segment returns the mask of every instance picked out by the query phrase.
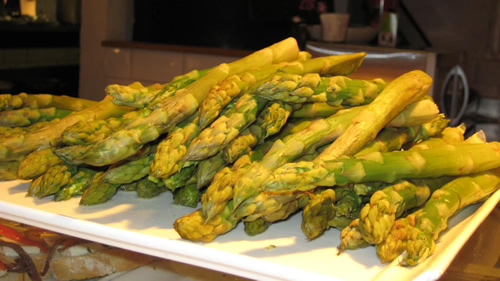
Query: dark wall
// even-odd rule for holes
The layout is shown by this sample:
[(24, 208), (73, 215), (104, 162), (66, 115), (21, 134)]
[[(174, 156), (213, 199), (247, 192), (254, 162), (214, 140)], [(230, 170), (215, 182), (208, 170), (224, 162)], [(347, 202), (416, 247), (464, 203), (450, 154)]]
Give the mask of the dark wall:
[(209, 1), (189, 0), (183, 1), (147, 0), (135, 0), (135, 19), (133, 37), (134, 41), (157, 43), (187, 45), (217, 47), (251, 50), (260, 49), (292, 35), (292, 17), (296, 15), (299, 4), (299, 0), (231, 0)]

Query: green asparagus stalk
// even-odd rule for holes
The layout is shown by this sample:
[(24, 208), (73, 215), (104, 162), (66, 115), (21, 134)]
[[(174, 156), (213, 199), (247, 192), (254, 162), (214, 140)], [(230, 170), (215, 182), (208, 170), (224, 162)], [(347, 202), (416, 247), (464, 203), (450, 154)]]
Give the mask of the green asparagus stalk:
[(174, 223), (174, 228), (179, 235), (184, 239), (203, 242), (210, 242), (218, 236), (229, 231), (235, 227), (238, 221), (231, 216), (232, 208), (231, 201), (228, 204), (224, 206), (224, 210), (211, 219), (206, 220), (202, 213), (203, 212), (199, 209), (178, 219)]
[(185, 161), (178, 171), (168, 178), (163, 180), (164, 185), (173, 191), (185, 186), (191, 179), (196, 180), (196, 175), (197, 169), (199, 162), (195, 161)]
[[(311, 228), (315, 230), (314, 235), (310, 235), (306, 232), (304, 232), (309, 239), (313, 239), (329, 227), (333, 227), (342, 229), (355, 218), (359, 217), (359, 212), (362, 206), (364, 197), (369, 197), (377, 190), (382, 187), (380, 182), (364, 184), (357, 184), (346, 186), (338, 187), (334, 189), (337, 196), (336, 201), (330, 203), (326, 201), (325, 206), (331, 206), (333, 215), (326, 220), (326, 218), (317, 219), (320, 221), (327, 220), (320, 224), (309, 226), (312, 220), (306, 221), (303, 220), (303, 229)], [(431, 122), (423, 125), (420, 127), (430, 127), (426, 133), (419, 134), (420, 131), (425, 130), (425, 128), (406, 127), (396, 128), (391, 127), (383, 129), (374, 141), (368, 144), (355, 155), (357, 156), (373, 152), (378, 152), (398, 150), (407, 142), (439, 134), (447, 124), (447, 120), (440, 117)], [(321, 200), (326, 200), (329, 198), (320, 196), (320, 194), (314, 194), (311, 199), (310, 203), (320, 204)], [(310, 210), (306, 207), (303, 212), (303, 217), (313, 216), (305, 213)]]
[(444, 114), (441, 114), (437, 105), (430, 96), (425, 96), (418, 102), (414, 102), (408, 105), (401, 114), (399, 114), (391, 120), (391, 126), (399, 127), (404, 126), (417, 126), (426, 123), (435, 118), (439, 115), (444, 116)]
[(196, 183), (192, 184), (188, 184), (174, 191), (174, 197), (173, 195), (174, 202), (175, 204), (194, 208), (197, 206), (200, 200), (201, 194), (200, 190), (197, 187)]
[(304, 209), (302, 215), (302, 220), (301, 227), (302, 231), (306, 236), (309, 241), (319, 236), (323, 231), (329, 227), (329, 221), (333, 219), (336, 213), (336, 209), (334, 205), (335, 199), (335, 191), (332, 189), (325, 189), (312, 196), (308, 203)]
[(217, 205), (222, 205), (230, 199), (235, 198), (235, 206), (239, 205), (243, 201), (248, 198), (258, 194), (257, 186), (275, 169), (283, 164), (303, 155), (314, 152), (317, 147), (330, 142), (340, 134), (340, 132), (350, 124), (350, 120), (361, 110), (361, 106), (350, 109), (341, 111), (329, 118), (314, 120), (305, 128), (287, 136), (283, 140), (277, 139), (270, 150), (261, 161), (253, 163), (246, 167), (244, 172), (236, 171), (238, 175), (225, 186), (224, 192), (219, 195), (215, 188), (212, 195), (212, 186), (218, 186), (217, 181), (212, 182), (212, 185), (208, 187), (207, 192), (210, 196), (202, 206), (203, 213), (209, 218), (213, 217), (221, 208)]
[(65, 129), (62, 136), (62, 142), (66, 145), (85, 145), (96, 142), (103, 139), (107, 136), (116, 131), (123, 126), (127, 119), (123, 118), (109, 118), (104, 120), (94, 120), (88, 121), (84, 120), (80, 121)]
[[(427, 201), (431, 193), (452, 179), (452, 177), (440, 177), (434, 179), (412, 180), (400, 180), (373, 194), (370, 199), (370, 203), (363, 208), (360, 215), (360, 219), (358, 223), (358, 231), (362, 233), (362, 237), (367, 243), (374, 244), (379, 244), (386, 238), (396, 218), (400, 216), (409, 209), (420, 206)], [(456, 144), (464, 141), (463, 135), (466, 129), (462, 126), (455, 127), (446, 127), (440, 136), (427, 139), (410, 148), (411, 150), (426, 149), (443, 145), (452, 144)], [(469, 142), (484, 143), (484, 139), (479, 140), (475, 139)]]
[[(286, 219), (282, 215), (288, 216), (290, 213), (287, 209), (291, 205), (293, 211), (297, 210), (301, 198), (307, 196), (305, 193), (267, 193), (263, 192), (246, 200), (237, 208), (233, 211), (233, 215), (236, 219), (253, 220), (261, 217), (269, 221), (268, 217), (274, 217), (273, 221), (280, 219)], [(276, 212), (283, 212), (278, 216), (276, 216)], [(282, 207), (286, 206), (286, 208)]]
[(255, 236), (264, 232), (272, 225), (272, 222), (265, 221), (262, 217), (252, 221), (244, 221), (244, 230), (247, 235), (251, 236)]
[(372, 153), (358, 157), (345, 157), (333, 161), (303, 162), (286, 164), (278, 168), (262, 185), (263, 191), (288, 192), (296, 190), (307, 191), (319, 186), (330, 186), (373, 181), (393, 182), (399, 179), (410, 178), (421, 178), (445, 176), (458, 176), (493, 169), (500, 166), (500, 142), (490, 142), (488, 143), (479, 143), (450, 145), (420, 150), (396, 151), (392, 152)]
[(116, 132), (107, 138), (92, 145), (84, 154), (73, 157), (67, 156), (72, 163), (83, 163), (96, 166), (104, 166), (126, 158), (132, 155), (146, 143), (156, 140), (161, 135), (172, 131), (178, 124), (194, 114), (207, 95), (209, 89), (229, 76), (235, 74), (240, 73), (252, 67), (260, 67), (283, 61), (295, 60), (298, 55), (298, 47), (294, 38), (289, 38), (245, 57), (227, 64), (222, 64), (212, 69), (204, 76), (182, 89), (178, 90), (174, 96), (169, 97), (154, 105), (152, 113), (143, 118), (138, 118), (124, 129)]
[(337, 199), (335, 202), (336, 214), (338, 217), (342, 216), (352, 220), (359, 217), (359, 210), (361, 209), (363, 201), (363, 197), (358, 194), (352, 188), (343, 186), (341, 187), (336, 187), (335, 192)]
[(397, 258), (402, 252), (406, 250), (409, 232), (412, 227), (415, 226), (416, 218), (421, 211), (421, 208), (405, 217), (400, 218), (395, 221), (385, 241), (381, 243), (376, 245), (376, 252), (378, 256), (382, 263), (385, 263), (393, 260)]
[(199, 114), (200, 118), (200, 127), (203, 128), (207, 126), (215, 120), (223, 108), (234, 98), (251, 89), (252, 86), (259, 81), (264, 80), (275, 72), (299, 74), (314, 73), (336, 75), (348, 75), (358, 68), (366, 55), (363, 51), (360, 53), (322, 57), (312, 59), (298, 60), (288, 64), (266, 66), (260, 69), (254, 69), (240, 75), (230, 77), (211, 92), (201, 106)]
[[(317, 148), (330, 142), (343, 132), (349, 125), (351, 121), (365, 106), (358, 106), (350, 109), (341, 111), (328, 118), (304, 122), (291, 131), (285, 130), (287, 134), (282, 140), (277, 140), (261, 162), (253, 164), (252, 171), (248, 167), (238, 176), (232, 175), (232, 180), (228, 180), (228, 177), (222, 177), (212, 182), (213, 187), (209, 186), (206, 193), (207, 197), (202, 206), (203, 214), (209, 218), (215, 214), (221, 209), (220, 205), (232, 198), (234, 192), (234, 198), (240, 198), (241, 202), (259, 192), (255, 188), (259, 186), (259, 182), (264, 180), (274, 169), (301, 156), (313, 153)], [(237, 193), (236, 187), (236, 180), (241, 182), (240, 186), (242, 194)], [(237, 199), (235, 205), (241, 203)], [(226, 175), (230, 171), (223, 171)], [(219, 180), (224, 183), (220, 186)], [(221, 195), (217, 194), (220, 189)]]
[(333, 106), (326, 103), (303, 103), (300, 108), (294, 110), (289, 118), (318, 118), (322, 117), (324, 118), (332, 115), (341, 110), (347, 108), (343, 106)]
[(226, 114), (219, 117), (208, 127), (201, 131), (199, 135), (192, 140), (185, 155), (184, 160), (202, 160), (214, 155), (223, 149), (226, 145), (237, 137), (240, 133), (243, 130), (252, 124), (256, 119), (258, 114), (264, 107), (267, 101), (249, 94), (245, 94), (238, 99), (232, 109), (227, 111)]
[(109, 117), (118, 117), (131, 110), (130, 108), (118, 106), (114, 105), (109, 98), (106, 98), (101, 101), (87, 108), (69, 115), (63, 118), (58, 122), (33, 132), (5, 137), (0, 137), (0, 160), (21, 160), (28, 154), (35, 150), (60, 145), (62, 140), (62, 134), (65, 129), (70, 126), (81, 120), (90, 120), (105, 119)]
[(74, 111), (59, 109), (52, 107), (49, 108), (32, 109), (30, 108), (23, 108), (15, 110), (3, 111), (0, 112), (0, 126), (17, 127), (23, 127), (32, 125), (38, 122), (49, 121), (62, 118), (68, 115)]
[(266, 145), (262, 145), (249, 153), (242, 156), (235, 161), (232, 167), (226, 166), (216, 173), (212, 181), (201, 198), (202, 206), (201, 211), (204, 217), (208, 218), (212, 218), (224, 210), (227, 203), (232, 197), (234, 182), (250, 167), (253, 162), (261, 160), (270, 148)]
[[(266, 210), (263, 212), (258, 212), (244, 219), (253, 219), (253, 217), (261, 217), (266, 221), (270, 222), (274, 222), (287, 219), (289, 216), (295, 213), (299, 210), (304, 208), (308, 204), (309, 200), (309, 195), (302, 193), (298, 193), (294, 199), (288, 202), (283, 203), (276, 211), (270, 212)], [(277, 197), (272, 199), (277, 202), (282, 201), (281, 196)]]
[(27, 155), (19, 164), (17, 172), (17, 176), (21, 179), (29, 180), (30, 179), (34, 179), (46, 173), (49, 168), (63, 163), (63, 160), (56, 155), (53, 148), (48, 148), (36, 151), (35, 151)]
[(135, 187), (134, 189), (139, 197), (142, 198), (146, 198), (146, 199), (155, 197), (162, 193), (166, 191), (168, 189), (160, 182), (156, 182), (149, 180), (147, 176), (146, 176), (141, 179), (135, 181)]
[[(363, 146), (373, 140), (376, 134), (393, 119), (404, 110), (406, 106), (421, 99), (427, 94), (431, 81), (430, 77), (424, 73), (419, 71), (414, 71), (401, 76), (391, 83), (379, 94), (375, 100), (364, 108), (355, 118), (350, 126), (327, 148), (318, 157), (318, 159), (334, 159), (344, 155), (351, 155), (357, 152)], [(268, 170), (264, 169), (255, 174), (247, 173), (247, 175), (253, 176), (252, 180), (238, 186), (238, 183), (235, 184), (234, 193), (234, 204), (237, 208), (240, 203), (259, 191), (259, 184), (263, 183), (273, 172)], [(269, 182), (278, 183), (272, 180), (276, 179), (271, 175)], [(255, 179), (256, 174), (262, 177), (260, 181)], [(402, 92), (409, 93), (403, 97), (400, 97)], [(387, 98), (392, 102), (386, 102)], [(398, 98), (398, 101), (391, 101)], [(274, 188), (274, 191), (280, 191)]]
[(63, 187), (70, 183), (72, 177), (77, 171), (77, 167), (75, 166), (63, 164), (59, 164), (49, 168), (46, 173), (36, 179), (32, 181), (28, 189), (28, 196), (34, 196), (40, 198), (50, 195), (52, 195), (59, 191)]
[[(337, 120), (332, 122), (340, 122), (335, 124), (322, 123), (323, 128), (321, 134), (314, 130), (309, 130), (309, 132), (300, 132), (300, 137), (295, 134), (291, 135), (297, 137), (297, 142), (291, 136), (283, 140), (292, 139), (290, 146), (285, 142), (283, 148), (273, 155), (264, 157), (262, 164), (254, 164), (254, 171), (249, 170), (243, 178), (238, 181), (241, 183), (235, 183), (234, 192), (234, 204), (236, 209), (242, 201), (259, 192), (260, 184), (264, 183), (267, 177), (271, 177), (267, 182), (274, 182), (273, 171), (280, 166), (287, 167), (295, 165), (287, 162), (294, 161), (297, 157), (306, 154), (302, 149), (310, 149), (308, 141), (312, 141), (314, 145), (311, 152), (320, 146), (332, 141), (345, 134), (346, 128), (351, 128), (351, 122), (352, 118), (357, 118), (361, 114), (366, 111), (372, 105), (360, 106), (349, 109), (349, 111), (344, 110), (331, 117), (323, 120), (330, 123), (330, 118), (336, 119), (336, 116), (341, 113), (350, 112), (356, 114), (355, 117), (350, 116), (347, 118), (341, 117)], [(351, 149), (351, 153), (360, 149), (353, 150), (354, 147), (352, 143), (340, 143), (339, 148), (343, 147)], [(323, 151), (315, 160), (333, 157)], [(292, 147), (299, 146), (301, 148), (297, 151), (299, 155), (292, 153)], [(279, 160), (273, 159), (283, 151), (286, 151), (286, 157), (279, 156)], [(327, 136), (328, 142), (316, 141), (323, 136)], [(355, 137), (359, 133), (350, 131)], [(390, 120), (384, 125), (391, 126)], [(273, 164), (268, 164), (263, 161), (268, 161)], [(273, 191), (280, 191), (276, 188), (273, 188)], [(325, 149), (327, 150), (333, 146), (331, 145)], [(406, 114), (404, 111), (399, 114)], [(279, 168), (276, 172), (283, 169)], [(321, 123), (321, 118), (320, 121), (314, 121)], [(257, 165), (261, 165), (260, 169)], [(275, 183), (279, 183), (278, 179)]]
[(343, 105), (355, 106), (370, 103), (380, 92), (386, 86), (386, 82), (381, 79), (367, 80), (352, 79), (345, 76), (338, 76), (322, 77), (316, 73), (308, 73), (304, 75), (300, 75), (284, 73), (281, 73), (274, 76), (270, 79), (260, 84), (253, 92), (254, 94), (270, 100), (276, 100), (291, 103), (303, 103), (307, 102), (322, 103), (326, 103), (334, 106)]
[(159, 144), (152, 163), (151, 164), (151, 176), (161, 179), (166, 179), (175, 173), (180, 170), (180, 163), (186, 154), (187, 149), (193, 138), (200, 134), (199, 133), (198, 119), (196, 114), (179, 124), (178, 128), (177, 128), (163, 140)]
[(441, 178), (417, 180), (401, 180), (378, 191), (373, 194), (370, 199), (370, 203), (364, 206), (360, 214), (360, 218), (359, 227), (365, 241), (371, 244), (379, 244), (383, 242), (387, 236), (395, 220), (399, 217), (406, 211), (424, 204), (429, 198), (431, 193), (453, 179), (450, 177), (439, 177)]
[(292, 106), (279, 102), (272, 102), (267, 105), (260, 113), (256, 121), (249, 127), (240, 133), (240, 135), (226, 145), (222, 151), (222, 158), (229, 163), (232, 163), (241, 156), (249, 152), (252, 148), (265, 142), (267, 138), (280, 132), (287, 122), (291, 112), (293, 112)]
[(421, 71), (416, 70), (403, 74), (391, 82), (362, 112), (352, 120), (352, 125), (327, 148), (318, 157), (321, 159), (335, 159), (342, 156), (350, 156), (356, 153), (365, 145), (374, 139), (378, 132), (406, 108), (410, 104), (419, 100), (426, 96), (433, 80), (428, 75)]
[(109, 200), (114, 196), (117, 191), (119, 184), (113, 184), (103, 181), (104, 172), (98, 172), (93, 176), (91, 183), (84, 191), (80, 200), (80, 205), (94, 205), (103, 203)]
[(241, 156), (246, 154), (250, 152), (261, 140), (262, 133), (262, 129), (260, 126), (253, 124), (248, 128), (241, 132), (240, 135), (226, 145), (220, 153), (220, 157), (224, 162), (228, 163), (232, 163)]
[(20, 164), (19, 161), (0, 161), (0, 181), (5, 181), (16, 180), (17, 178), (17, 172), (19, 164)]
[(374, 152), (382, 152), (399, 150), (409, 145), (412, 145), (423, 140), (440, 135), (447, 127), (446, 127), (450, 120), (445, 119), (441, 116), (439, 116), (431, 121), (420, 126), (404, 127), (392, 127), (384, 128), (377, 136), (374, 140), (366, 145), (357, 152), (354, 156), (358, 156)]
[(5, 137), (14, 135), (18, 134), (29, 133), (51, 125), (55, 123), (60, 121), (60, 118), (56, 118), (49, 121), (41, 121), (25, 127), (16, 127), (4, 126), (0, 126), (0, 137)]
[(54, 201), (61, 201), (68, 200), (73, 197), (80, 196), (82, 195), (84, 190), (90, 185), (94, 176), (97, 172), (96, 170), (90, 169), (83, 167), (78, 167), (77, 172), (73, 175), (71, 177), (68, 184), (67, 184), (57, 191), (54, 195)]
[(105, 182), (116, 184), (124, 184), (133, 182), (138, 180), (149, 175), (150, 173), (150, 164), (154, 156), (154, 152), (143, 156), (139, 158), (112, 166), (108, 169), (102, 179)]
[(216, 86), (211, 88), (205, 100), (200, 105), (198, 114), (199, 118), (199, 124), (200, 128), (206, 128), (218, 117), (226, 106), (230, 104), (232, 100), (238, 97), (244, 93), (257, 81), (264, 78), (264, 77), (280, 68), (283, 64), (275, 64), (256, 69), (251, 69), (241, 74), (236, 74), (229, 77)]
[(202, 70), (194, 70), (182, 75), (176, 77), (170, 82), (164, 85), (155, 84), (145, 87), (138, 82), (133, 83), (130, 85), (126, 86), (115, 84), (108, 85), (105, 90), (106, 94), (112, 96), (114, 104), (130, 106), (136, 108), (144, 108), (153, 102), (158, 100), (166, 96), (166, 97), (174, 95), (176, 91), (183, 88), (192, 83), (207, 73), (209, 69), (204, 69)]
[(97, 104), (95, 101), (62, 95), (38, 94), (33, 94), (21, 93), (17, 95), (5, 94), (0, 94), (0, 111), (14, 110), (21, 108), (29, 108), (33, 109), (54, 107), (60, 109), (72, 111), (79, 111)]
[(431, 197), (426, 203), (421, 212), (417, 217), (416, 227), (410, 228), (405, 254), (402, 263), (403, 265), (414, 266), (420, 263), (433, 253), (435, 246), (435, 242), (439, 236), (447, 227), (448, 219), (468, 205), (474, 204), (485, 199), (499, 188), (500, 184), (500, 170), (498, 169), (472, 175), (460, 177), (450, 182), (434, 192)]
[(215, 175), (229, 163), (224, 159), (223, 160), (222, 152), (220, 152), (214, 156), (207, 159), (203, 160), (198, 164), (196, 172), (197, 184), (197, 188), (200, 189), (204, 187), (209, 185), (212, 181)]
[(359, 219), (353, 219), (349, 224), (349, 225), (343, 228), (340, 235), (341, 241), (340, 245), (338, 247), (338, 254), (340, 254), (346, 250), (349, 249), (353, 250), (366, 247), (370, 245), (369, 243), (365, 241), (359, 227)]
[(262, 128), (262, 133), (263, 135), (262, 140), (270, 136), (277, 134), (283, 127), (286, 122), (293, 111), (293, 107), (288, 104), (280, 102), (272, 102), (263, 110), (262, 114), (263, 116), (261, 117), (263, 120), (261, 125), (259, 124)]

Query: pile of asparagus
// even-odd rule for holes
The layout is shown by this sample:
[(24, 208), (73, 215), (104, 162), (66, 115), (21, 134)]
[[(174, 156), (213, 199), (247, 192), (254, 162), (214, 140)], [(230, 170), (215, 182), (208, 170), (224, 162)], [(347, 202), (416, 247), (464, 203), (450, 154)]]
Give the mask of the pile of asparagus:
[(424, 72), (416, 70), (404, 74), (392, 81), (352, 79), (348, 76), (360, 67), (366, 54), (360, 53), (313, 58), (306, 52), (301, 52), (293, 38), (288, 38), (239, 60), (180, 75), (168, 83), (145, 86), (138, 82), (128, 85), (108, 85), (105, 99), (95, 102), (75, 98), (46, 95), (1, 94), (0, 178), (31, 180), (27, 194), (38, 198), (51, 196), (58, 201), (78, 197), (82, 205), (100, 204), (109, 200), (118, 192), (136, 192), (139, 197), (150, 198), (164, 192), (173, 192), (174, 203), (198, 208), (175, 221), (174, 228), (182, 238), (194, 241), (209, 242), (243, 222), (247, 235), (258, 235), (275, 223), (297, 213), (302, 215), (302, 230), (307, 239), (314, 239), (333, 227), (342, 231), (339, 252), (375, 244), (382, 262), (389, 262), (404, 253), (404, 265), (415, 265), (432, 253), (439, 234), (445, 229), (448, 218), (468, 205), (484, 200), (499, 188), (500, 176), (500, 142), (487, 142), (482, 132), (466, 138), (464, 126), (448, 127), (448, 121), (428, 94), (432, 81)]

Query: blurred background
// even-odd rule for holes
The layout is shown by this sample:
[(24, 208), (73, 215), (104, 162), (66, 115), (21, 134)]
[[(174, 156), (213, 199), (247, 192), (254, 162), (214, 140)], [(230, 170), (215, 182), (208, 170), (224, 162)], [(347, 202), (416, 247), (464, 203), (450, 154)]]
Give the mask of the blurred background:
[[(144, 84), (169, 81), (172, 77), (195, 68), (202, 68), (242, 56), (290, 36), (297, 38), (302, 49), (310, 51), (315, 55), (361, 51), (367, 51), (369, 55), (357, 75), (367, 78), (382, 77), (388, 79), (411, 68), (422, 68), (434, 78), (433, 97), (444, 107), (453, 96), (468, 106), (456, 117), (472, 124), (490, 124), (493, 138), (499, 135), (498, 122), (500, 91), (500, 1), (496, 0), (329, 0), (276, 0), (208, 1), (194, 0), (178, 1), (144, 0), (0, 0), (0, 93), (17, 93), (21, 92), (63, 94), (98, 100), (104, 96), (104, 87), (110, 83), (129, 83), (140, 80)], [(341, 42), (326, 42), (322, 40), (320, 15), (325, 13), (346, 13), (350, 16), (345, 40)], [(463, 71), (460, 87), (452, 89), (452, 79), (446, 80), (457, 66)], [(382, 30), (387, 33), (387, 15), (395, 15), (390, 24), (391, 45), (381, 39)]]

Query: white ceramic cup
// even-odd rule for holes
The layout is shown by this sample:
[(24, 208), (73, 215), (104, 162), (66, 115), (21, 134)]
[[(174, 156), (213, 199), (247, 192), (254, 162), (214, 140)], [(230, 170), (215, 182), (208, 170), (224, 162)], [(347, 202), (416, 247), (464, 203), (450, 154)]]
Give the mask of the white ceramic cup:
[(329, 13), (320, 14), (320, 18), (322, 26), (322, 40), (328, 42), (344, 42), (346, 38), (347, 29), (349, 21), (350, 16), (349, 14)]

